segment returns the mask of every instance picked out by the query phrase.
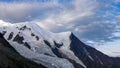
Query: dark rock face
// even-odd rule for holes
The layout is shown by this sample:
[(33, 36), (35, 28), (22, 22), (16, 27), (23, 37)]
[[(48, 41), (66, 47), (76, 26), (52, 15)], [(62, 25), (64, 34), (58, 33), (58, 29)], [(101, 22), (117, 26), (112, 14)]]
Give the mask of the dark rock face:
[(20, 44), (24, 44), (23, 43), (24, 38), (22, 37), (18, 34), (17, 34), (13, 40), (14, 41)]
[(24, 30), (28, 27), (26, 25), (22, 27), (21, 26), (20, 30)]
[(44, 43), (51, 48), (51, 44), (46, 40), (44, 40)]
[(14, 33), (12, 32), (11, 32), (7, 40), (11, 40), (12, 38)]
[(70, 37), (71, 41), (70, 48), (79, 59), (83, 61), (83, 62), (87, 67), (88, 68), (120, 68), (120, 58), (113, 58), (106, 55), (102, 53), (91, 47), (86, 45), (83, 43), (76, 37), (75, 37), (72, 33)]
[(0, 33), (0, 38), (3, 38), (3, 34)]
[(31, 36), (35, 36), (35, 34), (33, 33), (31, 33)]
[[(23, 42), (24, 38), (24, 37), (19, 35), (19, 33), (18, 33), (13, 40), (13, 41), (18, 43), (21, 44), (22, 44), (29, 49), (31, 49), (30, 45), (26, 42)], [(8, 40), (12, 40), (11, 39), (13, 35), (13, 33), (11, 32), (8, 38)]]
[(5, 35), (7, 31), (3, 31), (2, 34)]
[(0, 33), (0, 68), (45, 68), (45, 67), (32, 61), (25, 58), (20, 55), (7, 41), (3, 38), (3, 34)]
[(38, 42), (39, 38), (39, 37), (37, 36), (35, 37)]
[(61, 48), (59, 47), (63, 46), (63, 43), (60, 44), (55, 41), (54, 42), (54, 46), (55, 44), (57, 48)]
[(26, 42), (25, 41), (24, 46), (25, 46), (29, 49), (31, 49), (30, 45)]
[(31, 31), (31, 28), (30, 28), (25, 25), (20, 28), (16, 27), (17, 28), (20, 30), (25, 31), (23, 30), (27, 30), (26, 29)]

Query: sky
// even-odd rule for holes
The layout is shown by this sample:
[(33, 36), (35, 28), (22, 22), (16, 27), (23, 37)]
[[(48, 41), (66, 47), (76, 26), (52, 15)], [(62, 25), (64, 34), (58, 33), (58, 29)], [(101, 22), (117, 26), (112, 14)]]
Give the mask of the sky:
[[(6, 21), (12, 23), (28, 22), (32, 22), (39, 23), (40, 26), (45, 29), (56, 33), (61, 32), (70, 31), (74, 33), (79, 39), (92, 46), (95, 47), (96, 47), (97, 44), (97, 48), (100, 49), (105, 45), (110, 48), (107, 49), (113, 48), (113, 42), (115, 47), (116, 46), (118, 49), (113, 49), (115, 50), (120, 50), (120, 43), (117, 41), (120, 41), (120, 0), (0, 0), (0, 19), (4, 21)], [(100, 45), (102, 46), (98, 47)], [(102, 51), (104, 51), (103, 49)], [(118, 47), (119, 45), (119, 48)], [(112, 49), (110, 50), (111, 51)]]

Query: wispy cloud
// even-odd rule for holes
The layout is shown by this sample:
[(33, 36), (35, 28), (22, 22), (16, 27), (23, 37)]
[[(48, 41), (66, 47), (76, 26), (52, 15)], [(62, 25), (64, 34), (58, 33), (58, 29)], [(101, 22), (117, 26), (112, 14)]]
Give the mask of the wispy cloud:
[(34, 19), (38, 17), (43, 17), (42, 14), (44, 14), (46, 11), (46, 13), (50, 10), (51, 12), (53, 8), (54, 9), (58, 7), (57, 5), (53, 3), (48, 3), (50, 2), (46, 3), (42, 3), (32, 2), (34, 3), (30, 2), (25, 3), (23, 2), (19, 3), (15, 2), (10, 3), (0, 2), (0, 19), (2, 19), (6, 21), (15, 22), (20, 22), (29, 21)]
[[(53, 31), (58, 32), (62, 30), (64, 29), (60, 29), (63, 28), (65, 29), (63, 30), (66, 30), (73, 29), (76, 24), (77, 24), (79, 23), (75, 21), (80, 20), (81, 20), (85, 18), (86, 17), (88, 17), (94, 15), (94, 10), (96, 9), (97, 3), (96, 1), (89, 1), (88, 3), (88, 0), (79, 0), (81, 1), (77, 0), (75, 0), (71, 3), (69, 3), (69, 7), (66, 7), (66, 5), (62, 6), (63, 4), (58, 5), (61, 6), (61, 12), (56, 14), (52, 14), (47, 17), (40, 22), (43, 22), (44, 27), (45, 27), (51, 24), (51, 27), (47, 27), (47, 29), (49, 29)], [(81, 23), (80, 21), (79, 24)], [(58, 30), (53, 30), (56, 29)]]

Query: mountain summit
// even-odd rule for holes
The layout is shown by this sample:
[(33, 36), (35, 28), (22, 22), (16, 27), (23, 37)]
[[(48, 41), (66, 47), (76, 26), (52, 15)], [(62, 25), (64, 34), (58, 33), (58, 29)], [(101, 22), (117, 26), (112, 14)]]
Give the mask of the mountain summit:
[[(96, 49), (89, 46), (80, 41), (72, 32), (69, 32), (53, 33), (43, 29), (35, 23), (20, 23), (14, 24), (8, 23), (1, 21), (0, 22), (0, 33), (1, 31), (0, 37), (4, 36), (3, 38), (7, 41), (4, 43), (8, 43), (11, 45), (7, 45), (12, 49), (10, 51), (16, 52), (21, 56), (25, 58), (29, 59), (29, 61), (34, 61), (32, 62), (38, 64), (45, 66), (43, 67), (52, 68), (119, 68), (120, 66), (120, 58), (113, 58), (108, 56), (104, 54), (99, 51), (96, 50)], [(3, 42), (1, 41), (0, 41), (1, 44)], [(40, 67), (39, 65), (38, 68)], [(1, 64), (1, 60), (0, 62)]]

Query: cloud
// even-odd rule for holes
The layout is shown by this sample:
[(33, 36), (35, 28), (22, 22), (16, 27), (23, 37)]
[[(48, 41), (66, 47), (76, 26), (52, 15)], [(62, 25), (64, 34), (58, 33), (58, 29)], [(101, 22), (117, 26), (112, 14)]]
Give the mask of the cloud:
[[(68, 8), (70, 7), (66, 7), (66, 5), (62, 6), (62, 5), (64, 4), (59, 5), (63, 7), (62, 8), (60, 13), (56, 14), (53, 14), (44, 19), (42, 19), (44, 20), (40, 22), (43, 22), (44, 27), (45, 26), (51, 25), (51, 28), (50, 26), (48, 27), (47, 28), (47, 29), (57, 32), (61, 31), (62, 26), (63, 28), (64, 26), (64, 30), (68, 30), (74, 28), (74, 24), (75, 25), (79, 22), (74, 22), (77, 20), (81, 20), (86, 17), (93, 15), (94, 15), (94, 11), (96, 8), (97, 7), (93, 6), (93, 4), (97, 6), (97, 2), (93, 1), (92, 2), (87, 0), (83, 0), (79, 1), (80, 0), (74, 0), (73, 2), (68, 5), (72, 7)], [(56, 30), (53, 29), (57, 29), (55, 28), (60, 28), (58, 31), (58, 29)]]
[(101, 46), (97, 46), (96, 49), (102, 52), (107, 55), (114, 57), (120, 57), (120, 47), (119, 42), (120, 40), (115, 40), (112, 42), (107, 42), (103, 45)]
[(49, 11), (47, 11), (48, 9), (51, 13), (52, 9), (54, 9), (58, 7), (58, 6), (53, 3), (44, 3), (32, 2), (34, 3), (30, 2), (25, 2), (27, 3), (21, 2), (20, 3), (14, 2), (10, 3), (0, 2), (0, 19), (11, 22), (15, 23), (13, 22), (20, 22), (29, 21), (41, 16), (42, 17), (43, 17), (45, 12), (47, 13)]

